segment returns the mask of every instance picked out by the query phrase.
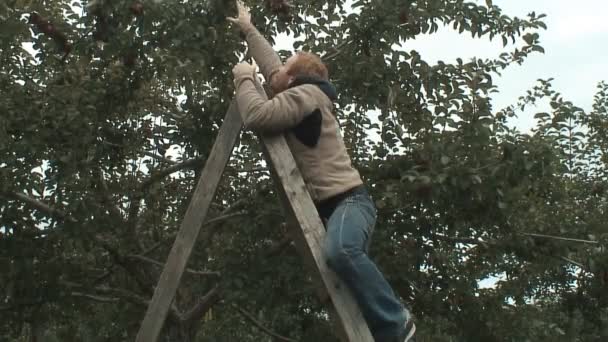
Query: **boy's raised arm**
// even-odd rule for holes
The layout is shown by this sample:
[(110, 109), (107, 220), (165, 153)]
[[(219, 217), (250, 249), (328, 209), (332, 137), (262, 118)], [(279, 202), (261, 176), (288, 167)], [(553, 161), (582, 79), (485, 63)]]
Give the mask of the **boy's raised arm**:
[(230, 17), (226, 19), (239, 26), (240, 30), (245, 34), (250, 54), (258, 64), (261, 72), (265, 79), (269, 82), (272, 75), (282, 64), (280, 58), (269, 43), (251, 22), (251, 16), (249, 10), (241, 1), (237, 1), (238, 17)]

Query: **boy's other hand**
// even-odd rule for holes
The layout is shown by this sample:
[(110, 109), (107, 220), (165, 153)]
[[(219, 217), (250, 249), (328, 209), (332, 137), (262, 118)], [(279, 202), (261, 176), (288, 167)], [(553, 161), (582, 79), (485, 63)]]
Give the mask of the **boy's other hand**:
[(257, 66), (256, 67), (255, 62), (253, 65), (249, 63), (245, 62), (242, 62), (238, 64), (232, 69), (232, 71), (235, 79), (239, 78), (240, 76), (255, 75)]
[(227, 20), (237, 25), (242, 29), (247, 26), (251, 24), (251, 16), (249, 8), (240, 0), (237, 0), (238, 17), (227, 17)]

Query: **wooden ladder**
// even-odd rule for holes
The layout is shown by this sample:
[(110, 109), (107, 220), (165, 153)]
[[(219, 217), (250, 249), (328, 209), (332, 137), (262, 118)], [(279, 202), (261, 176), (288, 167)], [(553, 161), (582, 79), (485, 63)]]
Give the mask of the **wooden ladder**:
[[(328, 307), (339, 337), (342, 342), (373, 342), (370, 332), (350, 292), (327, 266), (322, 253), (322, 247), (325, 231), (324, 227), (289, 148), (283, 135), (260, 135), (264, 156), (270, 167), (287, 219), (288, 226), (294, 239), (299, 252), (317, 284), (317, 293), (323, 303), (329, 303)], [(173, 245), (136, 338), (136, 342), (157, 342), (188, 261), (223, 173), (243, 126), (243, 120), (234, 99), (227, 112), (213, 147), (204, 167), (180, 228)], [(256, 86), (263, 97), (267, 98), (260, 83), (256, 81)]]

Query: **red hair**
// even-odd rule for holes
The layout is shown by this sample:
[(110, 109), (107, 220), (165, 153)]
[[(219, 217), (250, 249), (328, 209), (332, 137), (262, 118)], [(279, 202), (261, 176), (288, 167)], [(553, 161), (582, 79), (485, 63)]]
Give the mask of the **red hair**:
[(298, 76), (302, 75), (309, 76), (315, 76), (320, 78), (324, 80), (328, 80), (328, 72), (327, 68), (319, 56), (313, 53), (301, 51), (296, 52), (297, 57), (295, 61), (287, 72), (291, 76)]

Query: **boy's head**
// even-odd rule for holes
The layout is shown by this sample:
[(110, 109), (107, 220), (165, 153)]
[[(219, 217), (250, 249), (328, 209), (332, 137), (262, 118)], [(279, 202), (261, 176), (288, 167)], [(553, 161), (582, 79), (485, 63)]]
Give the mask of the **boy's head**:
[(282, 66), (271, 76), (270, 85), (275, 94), (288, 89), (293, 80), (298, 76), (311, 76), (320, 78), (324, 80), (328, 80), (328, 70), (321, 60), (320, 57), (313, 53), (300, 51), (294, 55), (287, 59), (286, 63)]

